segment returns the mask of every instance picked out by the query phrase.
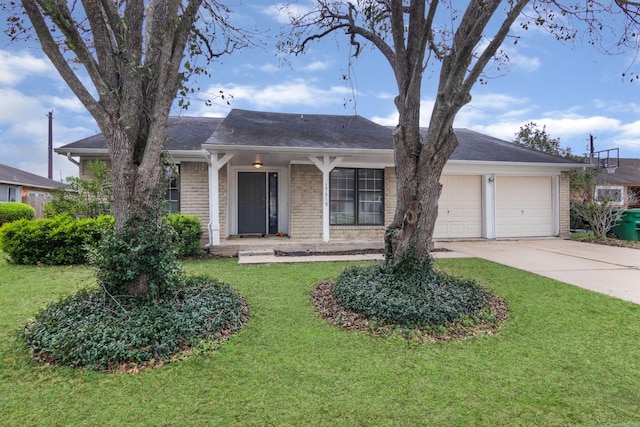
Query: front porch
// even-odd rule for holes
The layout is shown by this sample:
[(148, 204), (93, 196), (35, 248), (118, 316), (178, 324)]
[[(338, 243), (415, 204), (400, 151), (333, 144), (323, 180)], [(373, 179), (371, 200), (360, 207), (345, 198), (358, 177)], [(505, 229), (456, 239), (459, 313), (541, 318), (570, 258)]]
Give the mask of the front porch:
[(221, 239), (219, 244), (206, 247), (208, 253), (215, 255), (235, 257), (239, 252), (264, 251), (271, 250), (285, 252), (298, 252), (329, 253), (359, 251), (377, 252), (382, 253), (384, 248), (384, 243), (382, 240), (364, 239), (355, 240), (339, 239), (333, 239), (329, 242), (325, 242), (320, 239), (315, 240), (309, 239), (298, 239), (287, 237), (281, 237), (273, 235), (265, 235), (264, 237), (258, 236), (231, 236), (226, 239)]

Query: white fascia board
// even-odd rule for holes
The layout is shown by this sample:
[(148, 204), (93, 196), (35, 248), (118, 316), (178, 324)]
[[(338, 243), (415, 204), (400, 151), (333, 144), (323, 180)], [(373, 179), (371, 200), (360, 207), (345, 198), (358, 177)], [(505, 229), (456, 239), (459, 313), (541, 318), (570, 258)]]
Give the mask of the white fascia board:
[(571, 163), (551, 163), (499, 162), (450, 160), (444, 167), (443, 174), (485, 174), (489, 173), (498, 175), (502, 174), (517, 175), (559, 175), (562, 171), (583, 170), (583, 165)]
[(67, 185), (64, 183), (59, 181), (59, 185), (53, 186), (55, 185), (48, 186), (37, 184), (20, 182), (12, 181), (0, 181), (0, 185), (15, 187), (28, 187), (34, 189), (52, 190)]
[[(361, 168), (365, 166), (370, 169), (382, 169), (388, 167), (395, 167), (393, 161), (389, 162), (383, 162), (353, 161), (347, 156), (341, 163), (335, 167), (340, 168)], [(310, 161), (300, 160), (292, 160), (289, 164), (310, 165), (314, 164)]]
[(58, 147), (53, 150), (58, 154), (68, 156), (66, 155), (77, 156), (87, 156), (106, 155), (110, 154), (106, 148), (102, 149), (80, 148), (76, 149), (70, 148), (72, 149), (67, 149), (63, 147)]

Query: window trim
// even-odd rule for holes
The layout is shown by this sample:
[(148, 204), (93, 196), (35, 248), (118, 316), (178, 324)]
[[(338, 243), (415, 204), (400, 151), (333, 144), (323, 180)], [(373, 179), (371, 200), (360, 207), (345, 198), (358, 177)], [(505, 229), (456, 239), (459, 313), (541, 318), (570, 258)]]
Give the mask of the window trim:
[[(181, 172), (180, 163), (173, 166), (175, 167), (167, 167), (167, 180), (165, 197), (166, 209), (167, 213), (171, 214), (176, 213), (181, 213)], [(170, 198), (173, 189), (177, 191), (177, 201)], [(171, 208), (172, 204), (176, 204), (174, 205), (177, 206), (177, 211), (173, 212)], [(175, 181), (175, 186), (172, 186), (172, 181), (176, 180)]]
[[(382, 226), (385, 222), (385, 176), (384, 169), (376, 168), (361, 168), (337, 167), (330, 172), (329, 181), (329, 222), (330, 226), (356, 226), (360, 227), (373, 226)], [(349, 223), (338, 223), (332, 222), (332, 211), (331, 206), (333, 201), (344, 201), (332, 198), (333, 190), (333, 185), (332, 172), (339, 170), (348, 170), (353, 171), (353, 185), (354, 198), (348, 201), (353, 203), (354, 207), (353, 222)], [(359, 170), (375, 171), (381, 172), (380, 182), (381, 202), (381, 211), (380, 222), (371, 223), (367, 222), (363, 223), (360, 222), (360, 194), (366, 191), (359, 188)]]
[(624, 206), (626, 199), (625, 190), (624, 186), (614, 186), (608, 185), (610, 186), (596, 186), (595, 191), (594, 198), (599, 201), (600, 194), (599, 196), (600, 191), (605, 192), (619, 191), (620, 198), (615, 200), (611, 200), (609, 203), (614, 206)]

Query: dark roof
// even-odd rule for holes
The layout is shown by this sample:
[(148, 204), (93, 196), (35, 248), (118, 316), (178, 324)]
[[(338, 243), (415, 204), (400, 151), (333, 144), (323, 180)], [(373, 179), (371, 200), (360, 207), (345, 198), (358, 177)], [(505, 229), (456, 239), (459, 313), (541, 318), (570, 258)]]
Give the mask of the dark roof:
[[(333, 149), (393, 150), (392, 128), (380, 125), (360, 116), (276, 113), (234, 109), (224, 118), (171, 117), (167, 129), (169, 136), (167, 146), (168, 150), (200, 150), (203, 143), (221, 146), (277, 147)], [(454, 129), (460, 143), (452, 155), (451, 160), (512, 162), (565, 164), (578, 162), (535, 150), (466, 129)], [(72, 151), (76, 149), (106, 149), (104, 138), (99, 134), (61, 147), (60, 152)]]
[(606, 169), (602, 170), (596, 177), (598, 184), (623, 185), (629, 185), (640, 186), (640, 159), (632, 158), (620, 158), (618, 167), (614, 173), (607, 173)]
[(346, 149), (360, 149), (387, 150), (391, 148), (391, 130), (359, 116), (277, 113), (261, 112), (233, 109), (207, 142), (213, 145), (309, 148)]
[[(579, 162), (555, 155), (550, 154), (486, 135), (481, 133), (466, 129), (455, 129), (454, 131), (459, 140), (459, 144), (450, 159), (457, 160), (489, 161), (508, 162), (545, 163), (572, 163), (579, 164)], [(422, 130), (426, 133), (426, 128)]]
[[(200, 150), (202, 145), (211, 135), (224, 119), (222, 118), (198, 117), (185, 117), (180, 116), (169, 118), (166, 130), (168, 135), (167, 146), (167, 150)], [(62, 152), (72, 151), (75, 149), (106, 149), (106, 141), (101, 133), (60, 147)]]
[(0, 184), (31, 187), (43, 189), (51, 189), (61, 187), (67, 187), (67, 185), (60, 182), (36, 175), (4, 164), (0, 164)]

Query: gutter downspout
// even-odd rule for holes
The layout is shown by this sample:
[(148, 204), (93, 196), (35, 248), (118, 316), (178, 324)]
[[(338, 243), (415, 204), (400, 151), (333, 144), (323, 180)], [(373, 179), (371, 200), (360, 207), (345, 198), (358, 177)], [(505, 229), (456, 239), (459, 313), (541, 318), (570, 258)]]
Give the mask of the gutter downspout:
[(70, 152), (68, 152), (66, 156), (68, 160), (74, 164), (79, 167), (80, 166), (80, 162), (72, 158), (72, 156)]

